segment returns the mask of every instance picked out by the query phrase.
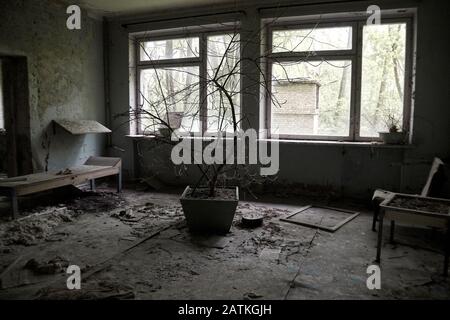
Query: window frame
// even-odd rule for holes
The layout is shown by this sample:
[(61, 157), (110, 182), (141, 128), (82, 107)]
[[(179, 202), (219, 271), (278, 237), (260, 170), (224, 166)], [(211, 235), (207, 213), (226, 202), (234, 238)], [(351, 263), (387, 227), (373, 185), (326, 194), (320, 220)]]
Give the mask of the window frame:
[[(200, 131), (181, 132), (185, 136), (194, 136), (195, 133), (200, 133), (203, 135), (213, 136), (215, 134), (207, 131), (207, 84), (205, 80), (208, 74), (207, 53), (208, 37), (211, 36), (233, 33), (242, 34), (239, 26), (230, 27), (228, 26), (222, 28), (218, 27), (211, 30), (179, 32), (167, 32), (155, 33), (155, 35), (148, 35), (135, 38), (135, 50), (136, 72), (135, 77), (136, 81), (135, 94), (136, 100), (134, 109), (135, 123), (135, 130), (137, 135), (148, 135), (155, 134), (155, 132), (142, 130), (141, 120), (137, 112), (137, 108), (141, 101), (140, 88), (140, 76), (142, 70), (154, 69), (170, 67), (182, 67), (197, 66), (199, 69), (199, 119)], [(199, 57), (192, 57), (172, 59), (150, 60), (141, 60), (140, 51), (142, 42), (162, 40), (167, 40), (185, 38), (194, 38), (199, 37)], [(241, 55), (242, 53), (241, 44), (239, 40), (239, 49)], [(239, 95), (242, 102), (242, 91)]]
[[(284, 22), (267, 22), (265, 39), (267, 56), (264, 63), (266, 69), (267, 89), (264, 97), (265, 117), (265, 126), (268, 138), (272, 138), (271, 125), (271, 114), (272, 102), (271, 98), (272, 86), (272, 67), (275, 62), (294, 62), (306, 58), (310, 61), (333, 60), (351, 60), (350, 112), (349, 119), (349, 134), (344, 136), (285, 134), (278, 134), (278, 139), (297, 140), (318, 140), (337, 141), (356, 142), (381, 141), (380, 137), (360, 137), (361, 95), (362, 61), (363, 37), (363, 30), (367, 17), (337, 18), (322, 18), (323, 22), (319, 23), (315, 20), (309, 20), (300, 18)], [(273, 31), (296, 29), (325, 28), (351, 26), (352, 34), (352, 49), (296, 52), (272, 52)], [(413, 59), (413, 26), (414, 18), (409, 14), (394, 14), (387, 17), (382, 16), (381, 24), (400, 23), (406, 23), (405, 64), (402, 130), (407, 132), (410, 140), (412, 125), (411, 121), (412, 107), (412, 89), (413, 81), (412, 77)]]

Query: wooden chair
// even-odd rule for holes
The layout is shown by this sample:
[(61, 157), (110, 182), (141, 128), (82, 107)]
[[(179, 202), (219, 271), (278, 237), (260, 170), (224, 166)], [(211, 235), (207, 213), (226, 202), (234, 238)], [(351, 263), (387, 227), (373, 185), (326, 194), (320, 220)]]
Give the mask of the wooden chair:
[[(434, 159), (428, 175), (427, 180), (421, 192), (420, 196), (425, 197), (429, 196), (435, 183), (434, 182), (438, 179), (437, 174), (445, 163), (440, 159), (436, 157)], [(379, 215), (380, 209), (380, 204), (385, 200), (391, 197), (395, 193), (393, 192), (380, 189), (376, 189), (374, 193), (372, 198), (372, 202), (374, 207), (373, 219), (372, 224), (372, 231), (376, 231), (376, 223)]]

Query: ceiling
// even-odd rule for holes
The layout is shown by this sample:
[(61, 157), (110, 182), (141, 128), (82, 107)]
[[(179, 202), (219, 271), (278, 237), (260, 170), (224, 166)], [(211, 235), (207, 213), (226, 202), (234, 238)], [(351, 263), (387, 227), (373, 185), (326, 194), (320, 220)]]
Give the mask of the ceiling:
[(172, 10), (188, 8), (203, 5), (212, 6), (229, 2), (234, 2), (229, 0), (72, 0), (71, 3), (76, 4), (97, 14), (108, 16), (122, 15), (136, 13), (145, 13), (155, 11)]

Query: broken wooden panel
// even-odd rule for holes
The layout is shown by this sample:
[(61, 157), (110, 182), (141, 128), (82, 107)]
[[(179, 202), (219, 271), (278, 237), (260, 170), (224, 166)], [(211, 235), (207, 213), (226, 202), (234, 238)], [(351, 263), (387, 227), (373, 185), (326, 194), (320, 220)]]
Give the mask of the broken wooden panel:
[(307, 206), (299, 211), (285, 218), (279, 219), (282, 221), (289, 222), (305, 226), (316, 228), (327, 231), (333, 232), (337, 230), (344, 225), (359, 215), (359, 213), (347, 210), (335, 208), (320, 206)]
[(93, 133), (109, 133), (112, 131), (95, 120), (72, 120), (62, 119), (60, 120), (55, 120), (53, 121), (71, 134), (76, 135), (86, 134)]

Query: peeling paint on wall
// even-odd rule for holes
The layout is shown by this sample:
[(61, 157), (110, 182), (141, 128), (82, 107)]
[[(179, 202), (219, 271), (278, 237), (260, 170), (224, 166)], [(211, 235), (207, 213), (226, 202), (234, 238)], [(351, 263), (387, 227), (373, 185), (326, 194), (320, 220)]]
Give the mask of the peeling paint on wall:
[[(1, 1), (0, 9), (0, 55), (26, 55), (28, 59), (31, 122), (30, 127), (31, 132), (33, 161), (35, 171), (43, 171), (48, 163), (49, 169), (70, 166), (84, 161), (89, 155), (102, 155), (104, 147), (104, 137), (99, 135), (71, 138), (59, 132), (55, 135), (49, 128), (51, 121), (56, 118), (96, 120), (104, 124), (103, 65), (103, 55), (102, 22), (89, 18), (86, 12), (82, 12), (82, 30), (68, 30), (66, 26), (66, 7), (62, 2), (50, 1), (24, 0), (22, 1)], [(44, 148), (42, 142), (51, 139), (50, 150)], [(49, 139), (45, 139), (46, 132)]]

